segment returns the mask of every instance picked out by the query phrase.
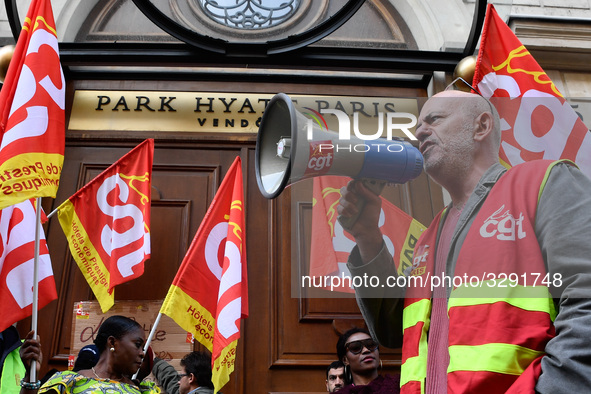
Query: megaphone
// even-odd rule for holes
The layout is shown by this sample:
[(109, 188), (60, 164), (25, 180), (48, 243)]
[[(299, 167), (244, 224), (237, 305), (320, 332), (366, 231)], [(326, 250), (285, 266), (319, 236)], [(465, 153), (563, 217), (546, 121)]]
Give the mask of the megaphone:
[[(419, 150), (406, 141), (381, 139), (363, 140), (349, 135), (347, 139), (341, 139), (338, 133), (330, 130), (318, 118), (310, 119), (296, 109), (291, 99), (286, 94), (278, 93), (270, 100), (264, 113), (259, 127), (255, 155), (255, 170), (258, 187), (263, 196), (270, 199), (277, 197), (287, 186), (301, 180), (324, 175), (339, 175), (363, 180), (365, 185), (379, 195), (386, 183), (404, 183), (419, 176), (423, 168), (423, 158)], [(347, 224), (342, 218), (338, 218), (344, 228), (350, 228), (357, 218), (351, 218)]]

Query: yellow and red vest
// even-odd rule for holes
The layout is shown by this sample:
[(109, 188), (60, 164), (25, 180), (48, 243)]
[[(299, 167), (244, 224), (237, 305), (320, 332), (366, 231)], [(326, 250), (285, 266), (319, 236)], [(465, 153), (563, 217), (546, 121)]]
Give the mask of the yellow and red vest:
[[(448, 302), (450, 363), (447, 372), (447, 393), (502, 393), (533, 392), (541, 370), (540, 360), (545, 353), (546, 344), (555, 334), (553, 322), (557, 313), (547, 285), (552, 279), (547, 276), (547, 271), (534, 229), (537, 205), (551, 168), (558, 162), (540, 160), (522, 164), (507, 171), (491, 190), (467, 233), (456, 263), (451, 294)], [(427, 338), (430, 322), (432, 292), (430, 278), (433, 274), (437, 236), (444, 211), (440, 212), (419, 240), (415, 249), (411, 276), (421, 277), (426, 286), (412, 286), (407, 288), (403, 316), (403, 340), (401, 378), (402, 393), (424, 393), (427, 367)]]

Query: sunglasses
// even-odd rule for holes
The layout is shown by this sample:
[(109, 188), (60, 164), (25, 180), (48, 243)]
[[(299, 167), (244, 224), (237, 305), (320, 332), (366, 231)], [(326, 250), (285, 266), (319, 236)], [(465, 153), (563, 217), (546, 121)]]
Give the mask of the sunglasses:
[(186, 376), (190, 375), (186, 373), (181, 373), (183, 374), (178, 374), (179, 378), (179, 380)]
[(369, 338), (369, 339), (353, 341), (346, 344), (345, 346), (346, 350), (350, 351), (351, 353), (356, 355), (362, 352), (363, 348), (365, 348), (371, 352), (378, 348), (378, 344), (374, 339)]
[(457, 83), (463, 83), (466, 87), (470, 88), (470, 91), (475, 93), (484, 99), (488, 104), (492, 113), (494, 114), (495, 112), (492, 107), (492, 103), (487, 99), (473, 86), (461, 77), (458, 77), (452, 81), (444, 90), (444, 91), (453, 90), (463, 90), (457, 86)]

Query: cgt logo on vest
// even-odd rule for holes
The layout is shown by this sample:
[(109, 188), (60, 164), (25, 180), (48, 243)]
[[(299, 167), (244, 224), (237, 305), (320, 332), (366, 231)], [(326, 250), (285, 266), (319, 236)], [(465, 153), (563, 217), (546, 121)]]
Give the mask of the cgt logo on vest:
[(508, 210), (504, 213), (500, 213), (505, 209), (505, 205), (502, 205), (498, 210), (493, 213), (490, 217), (486, 219), (480, 229), (480, 235), (484, 238), (490, 238), (495, 236), (499, 240), (515, 241), (517, 239), (515, 238), (522, 239), (526, 236), (526, 234), (522, 227), (523, 223), (524, 215), (520, 212), (518, 220)]
[(422, 245), (417, 248), (415, 255), (413, 259), (413, 265), (406, 269), (410, 271), (409, 273), (405, 272), (405, 276), (419, 276), (425, 273), (427, 261), (427, 258), (429, 254), (429, 245)]

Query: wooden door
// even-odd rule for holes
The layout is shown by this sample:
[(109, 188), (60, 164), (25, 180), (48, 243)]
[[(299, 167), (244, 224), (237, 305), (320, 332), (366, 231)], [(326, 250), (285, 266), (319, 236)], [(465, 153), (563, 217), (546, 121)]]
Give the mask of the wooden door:
[[(185, 133), (129, 132), (115, 130), (103, 132), (69, 130), (61, 182), (56, 200), (44, 199), (44, 209), (49, 212), (148, 136), (155, 137), (151, 222), (152, 257), (145, 265), (145, 275), (115, 289), (115, 300), (159, 300), (163, 299), (220, 183), (236, 156), (242, 157), (244, 175), (249, 304), (249, 317), (243, 321), (234, 374), (222, 391), (226, 394), (255, 393), (324, 392), (325, 367), (336, 358), (335, 346), (339, 335), (351, 326), (364, 324), (354, 298), (308, 298), (292, 297), (292, 271), (306, 265), (309, 254), (311, 210), (311, 182), (303, 181), (300, 189), (288, 188), (275, 200), (264, 199), (258, 189), (254, 169), (255, 135), (193, 135)], [(44, 353), (41, 375), (53, 368), (66, 370), (71, 341), (73, 306), (75, 301), (95, 299), (71, 255), (56, 216), (45, 227), (59, 298), (43, 309), (39, 316), (39, 327)], [(386, 188), (383, 195), (424, 224), (428, 224), (442, 205), (441, 190), (424, 175), (407, 184)], [(167, 89), (203, 91), (285, 91), (302, 94), (350, 94), (351, 87), (301, 85), (262, 86), (255, 84), (236, 84), (167, 82)], [(395, 373), (399, 370), (400, 349), (382, 349), (384, 372)], [(77, 85), (84, 89), (121, 89), (121, 81), (86, 81)], [(356, 94), (389, 96), (392, 92), (390, 88), (355, 87)], [(154, 90), (154, 81), (135, 82), (133, 88), (139, 90)], [(30, 327), (30, 318), (19, 323), (19, 332), (24, 336)], [(412, 90), (407, 96), (421, 94)]]

